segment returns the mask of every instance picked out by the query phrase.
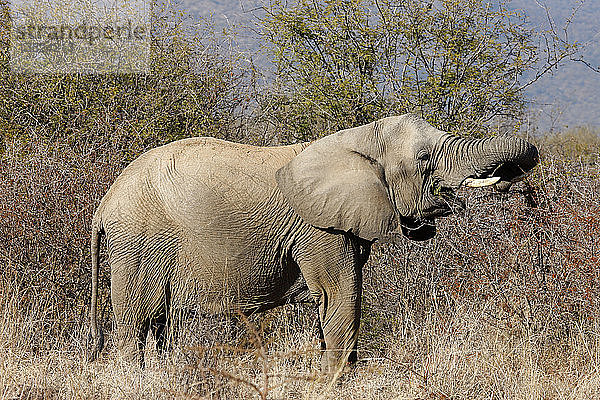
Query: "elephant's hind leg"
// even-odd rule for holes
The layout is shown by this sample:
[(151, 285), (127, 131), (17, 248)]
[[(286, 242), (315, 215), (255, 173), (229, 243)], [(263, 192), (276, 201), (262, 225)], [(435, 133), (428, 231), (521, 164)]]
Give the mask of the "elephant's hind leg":
[(138, 364), (143, 367), (144, 363), (144, 352), (146, 340), (150, 325), (150, 321), (144, 312), (139, 300), (129, 294), (126, 290), (127, 285), (123, 284), (120, 274), (115, 274), (113, 269), (113, 278), (111, 284), (111, 296), (116, 325), (116, 346), (120, 354), (126, 361)]
[(117, 330), (116, 334), (117, 347), (120, 353), (119, 355), (126, 361), (139, 365), (140, 367), (144, 367), (144, 351), (149, 325), (148, 320), (137, 323), (129, 323), (117, 322)]
[(136, 245), (135, 241), (129, 241), (126, 245), (120, 246), (122, 242), (114, 243), (111, 249), (110, 259), (111, 265), (111, 296), (116, 323), (117, 347), (124, 358), (133, 362), (137, 362), (143, 366), (145, 345), (147, 336), (153, 321), (160, 322), (161, 310), (165, 310), (165, 290), (167, 279), (166, 275), (163, 271), (166, 267), (166, 262), (159, 262), (149, 254), (139, 254), (138, 252), (148, 252), (146, 243)]

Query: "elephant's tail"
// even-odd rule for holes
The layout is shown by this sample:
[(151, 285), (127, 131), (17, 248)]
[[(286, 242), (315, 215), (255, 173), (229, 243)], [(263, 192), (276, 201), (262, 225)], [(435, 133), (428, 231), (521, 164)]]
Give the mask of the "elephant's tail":
[(98, 325), (96, 316), (97, 310), (98, 284), (98, 276), (100, 256), (100, 241), (103, 230), (99, 214), (101, 213), (97, 212), (92, 221), (91, 244), (91, 269), (92, 273), (91, 294), (90, 319), (90, 331), (88, 341), (91, 346), (91, 351), (88, 357), (90, 361), (96, 360), (102, 350), (104, 344), (104, 340), (102, 330)]

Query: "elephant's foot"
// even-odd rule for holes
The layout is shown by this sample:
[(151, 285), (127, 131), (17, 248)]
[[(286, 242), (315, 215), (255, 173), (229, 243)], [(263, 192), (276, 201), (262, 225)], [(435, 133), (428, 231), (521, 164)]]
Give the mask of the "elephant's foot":
[(144, 351), (146, 343), (146, 338), (148, 331), (148, 324), (142, 324), (142, 327), (127, 325), (124, 324), (117, 328), (117, 339), (116, 344), (118, 360), (127, 364), (136, 365), (139, 367), (144, 368)]
[(139, 368), (143, 369), (145, 367), (144, 352), (143, 350), (134, 349), (129, 346), (118, 348), (116, 352), (116, 357), (119, 363), (126, 365), (133, 368)]
[(357, 358), (357, 354), (356, 350), (347, 351), (333, 350), (326, 350), (322, 352), (321, 367), (322, 374), (332, 377), (331, 378), (336, 380), (345, 373), (350, 371), (356, 364)]

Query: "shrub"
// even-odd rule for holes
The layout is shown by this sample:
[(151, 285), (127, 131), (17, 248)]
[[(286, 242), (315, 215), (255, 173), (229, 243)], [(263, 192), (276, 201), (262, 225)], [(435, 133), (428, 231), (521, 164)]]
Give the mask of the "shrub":
[(510, 9), (507, 1), (457, 0), (395, 2), (386, 0), (318, 1), (299, 0), (295, 2), (272, 1), (262, 24), (262, 36), (270, 46), (277, 68), (275, 89), (263, 101), (285, 134), (300, 140), (314, 139), (322, 134), (367, 123), (382, 117), (409, 112), (418, 113), (441, 129), (466, 134), (485, 134), (485, 127), (507, 120), (513, 124), (521, 120), (525, 106), (524, 89), (530, 84), (577, 50), (577, 46), (561, 38), (554, 32), (541, 33), (527, 26), (525, 14)]
[(242, 59), (242, 55), (226, 47), (228, 39), (217, 35), (208, 21), (191, 27), (185, 18), (174, 15), (174, 11), (166, 10), (164, 16), (156, 21), (151, 42), (151, 57), (150, 74), (22, 74), (9, 68), (7, 51), (0, 54), (0, 140), (11, 138), (43, 140), (49, 142), (66, 138), (70, 143), (79, 142), (116, 143), (133, 158), (142, 149), (185, 137), (203, 135), (241, 141), (244, 137), (245, 110), (251, 102), (252, 66)]

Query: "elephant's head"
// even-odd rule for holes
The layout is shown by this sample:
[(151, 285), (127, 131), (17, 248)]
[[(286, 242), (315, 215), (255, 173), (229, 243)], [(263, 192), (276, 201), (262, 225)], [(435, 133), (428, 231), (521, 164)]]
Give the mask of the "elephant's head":
[(536, 147), (521, 139), (504, 137), (483, 139), (464, 139), (444, 133), (413, 114), (383, 119), (363, 126), (341, 131), (318, 140), (311, 144), (277, 172), (277, 181), (281, 191), (294, 210), (308, 223), (321, 228), (347, 231), (367, 240), (373, 240), (389, 234), (400, 226), (404, 235), (413, 240), (425, 240), (435, 236), (435, 218), (446, 216), (463, 207), (462, 202), (456, 198), (455, 191), (461, 186), (481, 186), (496, 185), (497, 190), (506, 191), (512, 183), (524, 178), (538, 162), (538, 152)]

